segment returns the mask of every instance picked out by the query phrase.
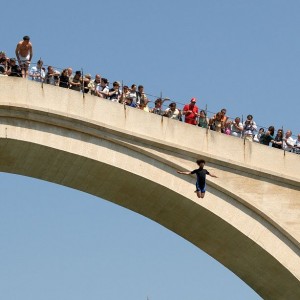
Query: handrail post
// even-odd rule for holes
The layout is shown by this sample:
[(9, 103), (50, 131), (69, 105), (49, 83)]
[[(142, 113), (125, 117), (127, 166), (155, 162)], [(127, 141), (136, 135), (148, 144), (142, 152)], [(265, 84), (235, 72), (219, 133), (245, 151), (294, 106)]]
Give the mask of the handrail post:
[(81, 86), (83, 95), (83, 99), (85, 99), (84, 83), (83, 72), (83, 68), (81, 68), (81, 74), (82, 82)]

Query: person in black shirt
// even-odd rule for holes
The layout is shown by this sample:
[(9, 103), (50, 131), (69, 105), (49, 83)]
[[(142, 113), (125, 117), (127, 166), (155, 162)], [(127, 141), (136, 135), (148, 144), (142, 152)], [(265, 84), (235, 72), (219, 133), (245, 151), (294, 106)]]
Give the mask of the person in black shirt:
[(10, 61), (10, 65), (7, 72), (5, 73), (9, 76), (20, 77), (22, 77), (21, 68), (16, 64), (16, 60), (15, 58), (11, 58)]
[(69, 88), (69, 76), (67, 74), (68, 70), (67, 72), (67, 69), (64, 69), (61, 74), (59, 78), (59, 87), (68, 88)]
[(113, 84), (113, 88), (110, 89), (108, 95), (108, 99), (114, 102), (119, 102), (119, 101), (121, 94), (120, 90), (120, 86), (119, 82), (115, 81)]
[(0, 74), (6, 74), (7, 69), (8, 69), (9, 62), (9, 58), (6, 57), (6, 53), (4, 51), (0, 51)]
[(275, 132), (274, 126), (270, 126), (267, 131), (260, 136), (259, 143), (262, 144), (269, 146), (270, 142), (273, 143), (274, 141), (274, 130)]
[(282, 149), (283, 141), (283, 131), (282, 129), (278, 129), (277, 133), (272, 143), (272, 147), (279, 149)]
[(205, 169), (204, 170), (205, 160), (201, 159), (200, 159), (196, 161), (196, 162), (199, 167), (199, 168), (192, 171), (177, 171), (177, 173), (186, 175), (195, 174), (197, 175), (196, 186), (196, 191), (198, 198), (204, 198), (205, 194), (206, 184), (206, 175), (211, 175), (209, 176), (217, 178), (217, 176), (209, 172)]

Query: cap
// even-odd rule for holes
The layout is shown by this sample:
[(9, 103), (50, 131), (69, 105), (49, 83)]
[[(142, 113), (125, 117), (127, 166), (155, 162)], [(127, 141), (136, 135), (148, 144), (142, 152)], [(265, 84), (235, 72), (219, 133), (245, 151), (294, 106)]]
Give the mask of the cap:
[(196, 98), (192, 98), (191, 101), (191, 102), (196, 103)]

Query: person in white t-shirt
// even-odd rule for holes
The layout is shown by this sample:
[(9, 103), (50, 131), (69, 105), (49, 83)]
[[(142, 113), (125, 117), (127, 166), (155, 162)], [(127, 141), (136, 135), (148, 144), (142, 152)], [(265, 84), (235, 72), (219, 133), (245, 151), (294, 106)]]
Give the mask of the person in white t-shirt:
[(32, 80), (38, 82), (43, 82), (45, 78), (45, 72), (42, 68), (43, 64), (43, 62), (42, 60), (38, 60), (37, 65), (32, 67), (30, 70), (29, 75), (31, 79)]
[(128, 104), (132, 107), (137, 107), (137, 88), (136, 84), (132, 84), (131, 87), (128, 97)]
[(295, 142), (293, 152), (299, 154), (300, 154), (300, 134), (298, 134), (297, 139)]
[(181, 112), (180, 110), (176, 108), (176, 104), (177, 103), (173, 102), (169, 104), (169, 108), (166, 109), (164, 115), (168, 117), (169, 118), (177, 120), (180, 120), (181, 118)]
[(235, 120), (230, 123), (231, 127), (231, 135), (237, 137), (241, 137), (242, 135), (243, 129), (243, 125), (240, 121), (240, 118), (238, 117), (236, 117)]
[(96, 94), (100, 97), (105, 99), (107, 98), (109, 94), (109, 90), (108, 81), (106, 78), (101, 78), (101, 80), (100, 85), (97, 85), (96, 88)]
[(243, 130), (244, 128), (243, 134), (244, 138), (252, 143), (254, 134), (257, 129), (257, 127), (252, 115), (248, 115), (246, 120), (243, 125)]
[(292, 137), (292, 132), (291, 130), (287, 130), (284, 138), (283, 139), (283, 150), (291, 152), (293, 149), (295, 141), (294, 140)]

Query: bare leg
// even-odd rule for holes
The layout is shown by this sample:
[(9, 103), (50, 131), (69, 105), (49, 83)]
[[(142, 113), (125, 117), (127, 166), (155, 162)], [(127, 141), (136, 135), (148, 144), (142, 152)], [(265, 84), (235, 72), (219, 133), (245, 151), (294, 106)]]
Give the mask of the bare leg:
[(25, 64), (22, 62), (20, 65), (22, 74), (22, 78), (26, 78), (26, 73)]
[(21, 67), (22, 77), (22, 78), (26, 78), (28, 75), (28, 63), (27, 61), (25, 62), (21, 62), (20, 67)]

